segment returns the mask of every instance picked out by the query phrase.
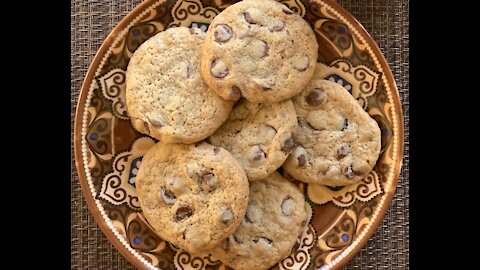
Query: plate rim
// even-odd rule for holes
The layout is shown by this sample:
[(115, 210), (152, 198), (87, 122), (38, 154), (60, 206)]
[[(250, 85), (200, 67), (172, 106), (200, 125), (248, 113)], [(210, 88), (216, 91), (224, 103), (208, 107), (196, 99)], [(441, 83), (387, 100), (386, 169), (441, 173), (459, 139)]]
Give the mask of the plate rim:
[(107, 238), (124, 257), (138, 269), (150, 269), (127, 250), (109, 228), (101, 214), (95, 203), (95, 199), (88, 186), (86, 174), (84, 170), (84, 164), (82, 156), (82, 137), (83, 117), (87, 96), (97, 68), (101, 62), (103, 57), (116, 38), (116, 35), (119, 33), (143, 11), (158, 0), (147, 0), (142, 2), (124, 16), (115, 26), (106, 37), (100, 46), (88, 68), (81, 87), (75, 113), (74, 124), (74, 155), (77, 172), (83, 195), (89, 209), (92, 213), (95, 221)]
[[(392, 104), (398, 112), (396, 115), (392, 115), (392, 119), (395, 117), (398, 122), (398, 148), (396, 158), (399, 161), (394, 164), (392, 182), (388, 185), (393, 188), (385, 189), (386, 197), (385, 202), (378, 211), (378, 214), (375, 220), (373, 220), (370, 227), (366, 232), (364, 236), (352, 250), (337, 263), (333, 265), (331, 269), (339, 269), (352, 259), (365, 245), (377, 229), (379, 225), (383, 220), (389, 208), (398, 185), (398, 181), (403, 164), (404, 148), (405, 141), (404, 132), (404, 121), (402, 104), (395, 78), (389, 65), (384, 55), (376, 42), (362, 24), (347, 10), (335, 0), (321, 0), (327, 2), (332, 8), (337, 10), (346, 20), (354, 23), (353, 27), (358, 27), (359, 34), (364, 36), (365, 40), (372, 50), (372, 53), (376, 56), (379, 63), (383, 70), (383, 74), (387, 77), (386, 81), (390, 86), (392, 96), (393, 104)], [(311, 0), (316, 2), (318, 0)]]
[[(129, 250), (125, 248), (121, 242), (109, 228), (96, 205), (94, 196), (89, 189), (82, 156), (82, 140), (83, 114), (91, 83), (93, 80), (95, 73), (105, 54), (114, 41), (118, 34), (142, 12), (151, 5), (160, 0), (147, 0), (142, 2), (124, 16), (115, 26), (106, 37), (100, 46), (88, 68), (81, 86), (77, 101), (74, 119), (74, 156), (77, 173), (83, 195), (89, 209), (92, 213), (95, 221), (107, 238), (124, 257), (138, 269), (150, 269), (133, 255)], [(383, 219), (389, 208), (397, 187), (400, 174), (403, 165), (404, 143), (405, 145), (404, 130), (404, 124), (403, 109), (397, 85), (391, 69), (385, 57), (375, 41), (361, 23), (347, 10), (334, 0), (321, 0), (334, 9), (348, 21), (352, 23), (352, 26), (358, 30), (358, 34), (362, 36), (371, 48), (373, 53), (377, 58), (379, 64), (382, 68), (386, 81), (389, 85), (394, 107), (397, 112), (392, 118), (396, 118), (398, 131), (398, 147), (396, 156), (394, 156), (398, 161), (394, 164), (392, 181), (385, 190), (385, 202), (378, 211), (378, 215), (372, 222), (370, 227), (365, 233), (356, 246), (339, 261), (333, 265), (329, 265), (329, 269), (339, 269), (352, 259), (363, 247), (368, 241), (376, 230)], [(311, 1), (318, 2), (318, 0), (312, 0)]]

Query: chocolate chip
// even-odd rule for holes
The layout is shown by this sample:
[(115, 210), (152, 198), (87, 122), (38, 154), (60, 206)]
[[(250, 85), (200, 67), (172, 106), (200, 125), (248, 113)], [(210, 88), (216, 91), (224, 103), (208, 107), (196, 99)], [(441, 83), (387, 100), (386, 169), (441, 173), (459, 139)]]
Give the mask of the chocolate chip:
[(353, 179), (355, 175), (352, 168), (352, 167), (351, 163), (350, 165), (342, 170), (342, 171), (345, 175), (347, 178), (352, 179)]
[(295, 142), (293, 136), (290, 136), (284, 143), (282, 147), (281, 146), (281, 151), (286, 152), (284, 153), (289, 153), (293, 148), (295, 146)]
[(252, 24), (256, 24), (257, 22), (248, 11), (247, 11), (243, 13), (245, 19), (248, 23)]
[(212, 75), (217, 78), (222, 78), (226, 76), (229, 72), (229, 71), (227, 67), (224, 62), (218, 59), (215, 59), (211, 64), (211, 69), (210, 67), (211, 73)]
[(210, 192), (216, 189), (218, 183), (218, 179), (214, 174), (210, 173), (209, 173), (202, 176), (199, 185), (200, 183), (200, 189), (205, 192)]
[(177, 178), (169, 178), (167, 181), (167, 185), (169, 190), (170, 190), (176, 194), (181, 194), (185, 191), (185, 187), (182, 181)]
[(205, 174), (203, 177), (203, 180), (206, 181), (212, 181), (210, 180), (215, 179), (215, 176), (211, 173), (207, 173), (209, 174)]
[(290, 15), (294, 13), (293, 11), (286, 7), (283, 7), (282, 10), (285, 14)]
[(327, 97), (324, 91), (325, 90), (323, 90), (319, 88), (314, 88), (306, 97), (306, 103), (311, 106), (316, 106), (320, 104), (325, 101)]
[(273, 25), (274, 26), (269, 27), (269, 31), (272, 32), (276, 32), (281, 31), (284, 27), (284, 23), (282, 21), (278, 21), (278, 22)]
[(268, 55), (269, 50), (269, 46), (268, 45), (265, 41), (261, 41), (260, 45), (261, 44), (262, 44), (260, 50), (260, 52), (259, 57), (262, 58)]
[(222, 241), (222, 248), (226, 250), (231, 249), (229, 248), (233, 245), (231, 244), (243, 244), (243, 240), (242, 242), (236, 235), (232, 234), (233, 235), (229, 235), (225, 241)]
[(343, 126), (341, 130), (342, 131), (346, 130), (347, 129), (349, 124), (348, 123), (348, 119), (345, 119), (344, 122)]
[(181, 206), (183, 207), (179, 207), (176, 212), (176, 221), (180, 221), (193, 215), (193, 211), (190, 207), (186, 206)]
[(230, 27), (229, 26), (224, 24), (221, 24), (216, 27), (214, 34), (215, 41), (220, 42), (225, 42), (231, 39), (232, 35), (232, 31)]
[(163, 200), (165, 204), (170, 205), (174, 204), (175, 202), (176, 197), (173, 192), (167, 189), (163, 188), (161, 188), (160, 192), (160, 196), (162, 200)]
[(297, 70), (302, 72), (306, 70), (309, 66), (309, 59), (306, 55), (295, 60), (293, 64), (293, 67)]
[(298, 165), (299, 167), (303, 167), (306, 163), (306, 158), (304, 154), (302, 154), (298, 156), (297, 159)]
[(258, 145), (254, 145), (256, 146), (252, 146), (248, 151), (248, 155), (247, 153), (248, 159), (248, 161), (251, 163), (257, 163), (262, 160), (266, 158), (266, 155), (264, 151)]
[(188, 62), (186, 69), (186, 77), (188, 78), (192, 75), (193, 71), (193, 67), (191, 63)]
[(302, 167), (306, 165), (308, 158), (307, 150), (300, 145), (297, 145), (291, 153), (291, 157), (298, 167)]
[(266, 140), (273, 140), (276, 134), (277, 134), (277, 130), (272, 126), (267, 124), (263, 124), (263, 125), (258, 126), (256, 133), (258, 137), (259, 136), (265, 139)]
[(253, 222), (250, 217), (248, 213), (248, 211), (245, 216), (245, 220), (249, 223), (253, 223)]
[(261, 237), (253, 241), (256, 243), (260, 243), (265, 245), (269, 247), (270, 249), (272, 245), (272, 240), (269, 239), (265, 237)]
[(350, 146), (346, 145), (341, 147), (337, 150), (337, 160), (339, 160), (345, 157), (350, 151), (349, 147)]
[(271, 86), (267, 83), (264, 81), (263, 80), (254, 78), (253, 81), (257, 87), (263, 90), (263, 91), (267, 91), (271, 90)]
[(265, 154), (263, 150), (262, 149), (258, 149), (258, 150), (252, 158), (253, 161), (257, 161), (265, 158)]
[(229, 96), (229, 100), (235, 101), (239, 99), (241, 96), (241, 91), (239, 87), (235, 85), (233, 86), (232, 86)]
[(191, 163), (187, 163), (186, 166), (186, 171), (188, 176), (195, 181), (200, 181), (201, 176), (202, 176), (208, 173), (203, 165), (193, 162)]
[(233, 213), (231, 209), (226, 207), (221, 207), (220, 221), (224, 224), (228, 224), (233, 221), (234, 217)]
[(162, 127), (163, 125), (163, 124), (160, 120), (148, 117), (149, 118), (147, 118), (150, 123), (151, 124), (156, 127)]
[(316, 127), (311, 123), (307, 121), (308, 122), (306, 122), (308, 126), (312, 129), (317, 131), (321, 131), (325, 130), (325, 128), (317, 127)]
[(150, 131), (149, 126), (147, 122), (143, 122), (144, 128), (146, 132), (146, 133), (150, 133)]
[(281, 205), (281, 210), (283, 214), (283, 215), (288, 216), (292, 215), (294, 211), (295, 205), (295, 203), (292, 197), (288, 196), (286, 197), (285, 197)]
[(263, 126), (265, 126), (270, 129), (271, 129), (276, 133), (277, 133), (277, 129), (274, 127), (270, 125), (266, 124)]
[(221, 150), (217, 147), (214, 147), (213, 151), (215, 155), (219, 153), (220, 151)]
[(234, 243), (234, 242), (238, 244), (243, 244), (243, 240), (242, 242), (237, 236), (233, 234), (233, 235), (228, 236), (228, 240), (230, 243)]
[(253, 223), (254, 221), (254, 217), (252, 211), (253, 213), (252, 207), (250, 204), (247, 208), (245, 216), (245, 220), (249, 223)]
[(267, 91), (271, 90), (271, 87), (268, 85), (264, 83), (257, 83), (257, 84), (263, 91)]

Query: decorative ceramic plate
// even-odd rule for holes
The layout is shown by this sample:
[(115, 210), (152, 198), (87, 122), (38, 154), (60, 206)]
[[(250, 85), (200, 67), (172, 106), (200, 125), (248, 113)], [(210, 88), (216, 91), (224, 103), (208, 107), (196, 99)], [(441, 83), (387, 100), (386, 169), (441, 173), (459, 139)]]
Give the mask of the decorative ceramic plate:
[[(235, 1), (215, 0), (152, 0), (143, 2), (121, 21), (103, 43), (89, 69), (82, 87), (75, 120), (75, 155), (78, 172), (84, 195), (97, 222), (105, 234), (124, 256), (140, 269), (231, 269), (207, 253), (193, 256), (158, 237), (146, 221), (140, 208), (135, 186), (135, 178), (143, 156), (148, 149), (155, 144), (155, 140), (134, 130), (126, 110), (125, 95), (125, 71), (130, 58), (139, 45), (150, 37), (167, 28), (176, 26), (197, 27), (207, 32), (210, 21), (220, 12)], [(280, 1), (307, 20), (314, 30), (319, 44), (318, 67), (315, 76), (333, 81), (344, 86), (379, 124), (382, 131), (381, 155), (373, 171), (364, 179), (355, 185), (339, 188), (297, 182), (311, 207), (309, 223), (291, 254), (272, 269), (337, 269), (357, 253), (375, 230), (388, 208), (395, 189), (401, 166), (403, 150), (403, 120), (400, 100), (393, 76), (386, 61), (377, 46), (361, 25), (353, 17), (333, 0), (285, 0)]]

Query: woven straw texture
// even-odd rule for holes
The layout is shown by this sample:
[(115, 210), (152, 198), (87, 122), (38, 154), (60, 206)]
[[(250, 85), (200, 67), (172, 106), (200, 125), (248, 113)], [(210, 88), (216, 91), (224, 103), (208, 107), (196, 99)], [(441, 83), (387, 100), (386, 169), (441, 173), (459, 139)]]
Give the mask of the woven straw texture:
[[(403, 165), (396, 191), (389, 209), (385, 217), (371, 238), (362, 249), (343, 269), (409, 269), (409, 186), (408, 182), (409, 176), (409, 83), (408, 79), (409, 69), (408, 57), (409, 51), (408, 44), (409, 36), (408, 32), (409, 22), (408, 12), (409, 6), (408, 0), (338, 0), (338, 2), (354, 15), (363, 25), (380, 47), (386, 58), (394, 75), (402, 100), (405, 123), (405, 148)], [(72, 128), (71, 187), (71, 269), (135, 269), (112, 245), (95, 222), (93, 217), (82, 194), (73, 156), (73, 124), (75, 111), (81, 86), (89, 65), (104, 39), (117, 23), (142, 0), (71, 0), (71, 123)]]

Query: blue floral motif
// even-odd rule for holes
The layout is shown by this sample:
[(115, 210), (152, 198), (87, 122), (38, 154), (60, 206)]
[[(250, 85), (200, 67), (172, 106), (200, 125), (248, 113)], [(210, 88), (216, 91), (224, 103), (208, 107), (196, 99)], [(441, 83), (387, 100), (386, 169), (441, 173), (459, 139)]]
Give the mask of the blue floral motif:
[(341, 238), (343, 242), (348, 242), (349, 241), (349, 237), (348, 234), (342, 234)]
[(140, 168), (141, 161), (143, 157), (138, 157), (134, 159), (131, 164), (130, 169), (128, 181), (128, 183), (134, 187), (136, 187), (135, 183), (135, 179), (138, 172), (139, 166)]
[(140, 236), (136, 236), (134, 239), (134, 243), (135, 245), (139, 245), (141, 242), (141, 237)]
[(93, 141), (96, 141), (98, 138), (98, 133), (93, 133), (90, 135), (90, 139)]

